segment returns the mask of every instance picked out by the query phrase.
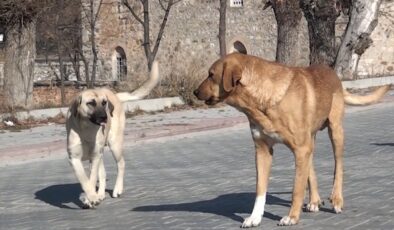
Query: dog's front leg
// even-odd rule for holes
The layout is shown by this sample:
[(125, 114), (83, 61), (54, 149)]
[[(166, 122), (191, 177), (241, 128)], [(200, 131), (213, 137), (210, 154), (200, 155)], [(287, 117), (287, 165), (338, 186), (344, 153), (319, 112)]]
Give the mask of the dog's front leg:
[(298, 223), (303, 202), (305, 190), (309, 173), (310, 173), (310, 164), (311, 162), (310, 157), (312, 157), (312, 148), (313, 150), (312, 144), (308, 144), (301, 147), (294, 148), (295, 162), (295, 166), (296, 170), (295, 175), (292, 198), (292, 204), (288, 216), (284, 216), (279, 223), (280, 226), (287, 226), (294, 225)]
[(86, 196), (82, 201), (84, 205), (84, 208), (91, 208), (98, 204), (99, 202), (98, 196), (96, 192), (95, 188), (91, 182), (90, 181), (85, 172), (81, 159), (75, 158), (71, 158), (70, 160), (70, 164), (71, 164), (74, 170), (76, 176), (81, 185), (84, 192), (85, 192)]
[(96, 154), (95, 152), (92, 160), (91, 163), (91, 169), (90, 176), (89, 180), (93, 187), (96, 188), (97, 181), (98, 177), (99, 166), (102, 160), (102, 150), (99, 150)]
[(256, 167), (257, 175), (256, 182), (256, 197), (254, 207), (251, 215), (245, 219), (241, 227), (245, 228), (257, 226), (261, 223), (262, 217), (264, 213), (264, 209), (266, 201), (266, 194), (268, 185), (268, 181), (270, 173), (272, 161), (272, 157), (273, 151), (272, 146), (270, 146), (262, 140), (254, 136), (254, 139), (256, 151)]
[(99, 172), (98, 170), (99, 180), (99, 184), (98, 195), (100, 200), (104, 200), (105, 198), (106, 179), (106, 173), (103, 160), (105, 159), (101, 158), (99, 166)]

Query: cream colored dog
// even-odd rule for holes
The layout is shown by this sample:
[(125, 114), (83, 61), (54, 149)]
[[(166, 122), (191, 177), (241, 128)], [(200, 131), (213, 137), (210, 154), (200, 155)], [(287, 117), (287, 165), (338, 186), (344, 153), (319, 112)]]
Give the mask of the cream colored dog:
[(257, 186), (255, 204), (251, 216), (245, 219), (241, 227), (252, 227), (260, 224), (264, 210), (265, 203), (274, 145), (282, 142), (294, 152), (296, 170), (291, 207), (288, 215), (280, 220), (279, 225), (293, 225), (298, 223), (303, 202), (305, 189), (308, 183), (310, 199), (307, 210), (313, 212), (318, 211), (321, 201), (318, 192), (316, 177), (312, 162), (315, 145), (315, 136), (318, 131), (327, 128), (333, 147), (335, 164), (334, 181), (333, 189), (330, 197), (335, 213), (341, 213), (343, 205), (342, 187), (343, 183), (343, 155), (344, 137), (342, 123), (345, 108), (345, 104), (362, 105), (376, 102), (389, 90), (390, 86), (384, 86), (365, 96), (352, 95), (343, 88), (341, 82), (335, 72), (327, 66), (321, 65), (316, 65), (305, 68), (289, 67), (278, 63), (267, 61), (257, 57), (237, 53), (226, 56), (218, 60), (210, 67), (208, 76), (193, 94), (210, 105), (220, 102), (224, 102), (240, 110), (248, 117), (256, 151)]
[[(67, 131), (67, 149), (70, 162), (85, 194), (82, 200), (85, 208), (91, 208), (97, 205), (105, 198), (106, 174), (102, 157), (105, 145), (109, 146), (117, 163), (117, 177), (112, 196), (117, 197), (123, 193), (123, 186), (125, 163), (122, 151), (123, 139), (123, 135), (125, 124), (125, 114), (122, 102), (127, 101), (140, 99), (146, 96), (155, 86), (159, 82), (158, 63), (154, 62), (151, 73), (150, 79), (138, 89), (132, 93), (121, 93), (115, 94), (110, 90), (105, 88), (89, 89), (82, 92), (78, 95), (72, 104), (67, 115), (66, 127)], [(91, 164), (90, 171), (90, 176), (86, 175), (82, 161), (89, 160)], [(97, 177), (99, 180), (99, 186), (98, 191), (96, 191)]]

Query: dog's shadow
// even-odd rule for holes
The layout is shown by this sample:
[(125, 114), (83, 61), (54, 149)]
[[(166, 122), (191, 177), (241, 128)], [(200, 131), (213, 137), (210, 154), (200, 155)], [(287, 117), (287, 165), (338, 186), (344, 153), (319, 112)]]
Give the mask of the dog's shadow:
[[(79, 183), (75, 183), (73, 184), (69, 184), (53, 185), (38, 191), (35, 194), (35, 198), (53, 206), (61, 208), (70, 209), (79, 209), (83, 207), (83, 205), (79, 198), (80, 194), (83, 192)], [(69, 206), (70, 202), (74, 204)]]
[[(218, 215), (226, 217), (231, 219), (235, 221), (242, 222), (244, 218), (238, 215), (238, 213), (251, 213), (255, 198), (255, 193), (234, 193), (230, 194), (222, 195), (210, 200), (205, 200), (187, 203), (168, 204), (143, 206), (137, 207), (130, 211), (147, 212), (174, 211), (193, 212), (206, 213)], [(283, 206), (290, 207), (290, 201), (282, 199), (272, 195), (272, 193), (266, 195), (266, 204), (271, 205), (279, 205)], [(281, 217), (266, 211), (264, 214), (264, 217), (277, 221), (281, 219)]]
[[(73, 184), (69, 184), (53, 185), (38, 191), (35, 194), (35, 198), (53, 206), (66, 209), (81, 209), (86, 208), (80, 200), (80, 196), (83, 192), (80, 183), (75, 183)], [(106, 193), (112, 194), (113, 190), (105, 189)], [(75, 205), (69, 206), (70, 203)]]
[(380, 146), (389, 146), (394, 147), (394, 143), (371, 143), (371, 145)]

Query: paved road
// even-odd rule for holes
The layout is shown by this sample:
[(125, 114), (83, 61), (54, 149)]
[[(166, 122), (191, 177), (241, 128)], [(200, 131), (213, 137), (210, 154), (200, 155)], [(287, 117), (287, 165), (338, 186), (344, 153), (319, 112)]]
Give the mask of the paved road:
[[(142, 138), (150, 135), (140, 135), (139, 140), (125, 146), (126, 164), (125, 193), (121, 198), (113, 199), (107, 193), (107, 199), (94, 210), (81, 210), (79, 198), (81, 191), (66, 159), (64, 151), (56, 157), (45, 157), (41, 160), (25, 161), (21, 163), (0, 166), (0, 229), (238, 229), (242, 221), (251, 211), (254, 199), (255, 177), (253, 146), (248, 127), (238, 113), (226, 107), (207, 111), (182, 112), (159, 116), (178, 117), (178, 121), (190, 121), (184, 125), (172, 122), (172, 127), (180, 126), (174, 134), (181, 134), (170, 138), (171, 132), (156, 136), (152, 134), (149, 140)], [(294, 227), (277, 227), (277, 222), (288, 210), (290, 204), (294, 165), (292, 154), (283, 146), (276, 146), (265, 214), (261, 225), (256, 229), (394, 229), (394, 176), (393, 172), (394, 152), (394, 103), (384, 103), (376, 106), (349, 109), (345, 119), (346, 145), (345, 150), (345, 183), (344, 187), (345, 203), (344, 213), (339, 215), (333, 214), (327, 200), (331, 190), (333, 167), (333, 159), (326, 131), (321, 132), (317, 139), (315, 162), (321, 195), (326, 204), (318, 214), (303, 213), (299, 224)], [(34, 146), (42, 141), (50, 143), (63, 135), (58, 126), (44, 128), (59, 134), (39, 137), (40, 132), (35, 129), (19, 133), (4, 133), (0, 135), (0, 140), (8, 146), (0, 151), (0, 156), (16, 146)], [(212, 126), (214, 119), (222, 116), (236, 120), (214, 130), (196, 129), (194, 133), (180, 132), (205, 121)], [(105, 157), (109, 190), (114, 186), (115, 166), (109, 153)], [(161, 127), (169, 126), (159, 118), (155, 118)], [(128, 122), (136, 123), (140, 117)], [(148, 127), (153, 122), (145, 122)]]

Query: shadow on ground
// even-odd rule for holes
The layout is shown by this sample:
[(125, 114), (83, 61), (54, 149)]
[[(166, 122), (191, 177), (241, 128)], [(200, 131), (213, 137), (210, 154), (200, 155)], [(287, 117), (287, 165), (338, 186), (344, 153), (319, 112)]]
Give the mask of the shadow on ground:
[(381, 146), (389, 146), (394, 147), (394, 143), (371, 143), (372, 145)]
[[(155, 205), (144, 206), (136, 207), (130, 211), (148, 212), (169, 211), (173, 211), (196, 212), (213, 214), (222, 216), (227, 217), (235, 221), (242, 222), (244, 218), (236, 214), (239, 213), (251, 213), (253, 206), (255, 197), (255, 193), (234, 193), (230, 194), (222, 195), (210, 200), (206, 200), (186, 203)], [(283, 206), (290, 207), (290, 201), (281, 199), (271, 194), (267, 194), (266, 200), (266, 204), (271, 205), (279, 205)], [(264, 214), (264, 217), (277, 221), (281, 219), (281, 217), (266, 211)]]
[[(56, 207), (68, 209), (79, 209), (83, 207), (83, 205), (79, 198), (82, 191), (80, 184), (76, 183), (72, 184), (53, 185), (38, 191), (35, 194), (35, 198)], [(76, 205), (76, 207), (74, 207), (66, 205), (72, 203)]]

